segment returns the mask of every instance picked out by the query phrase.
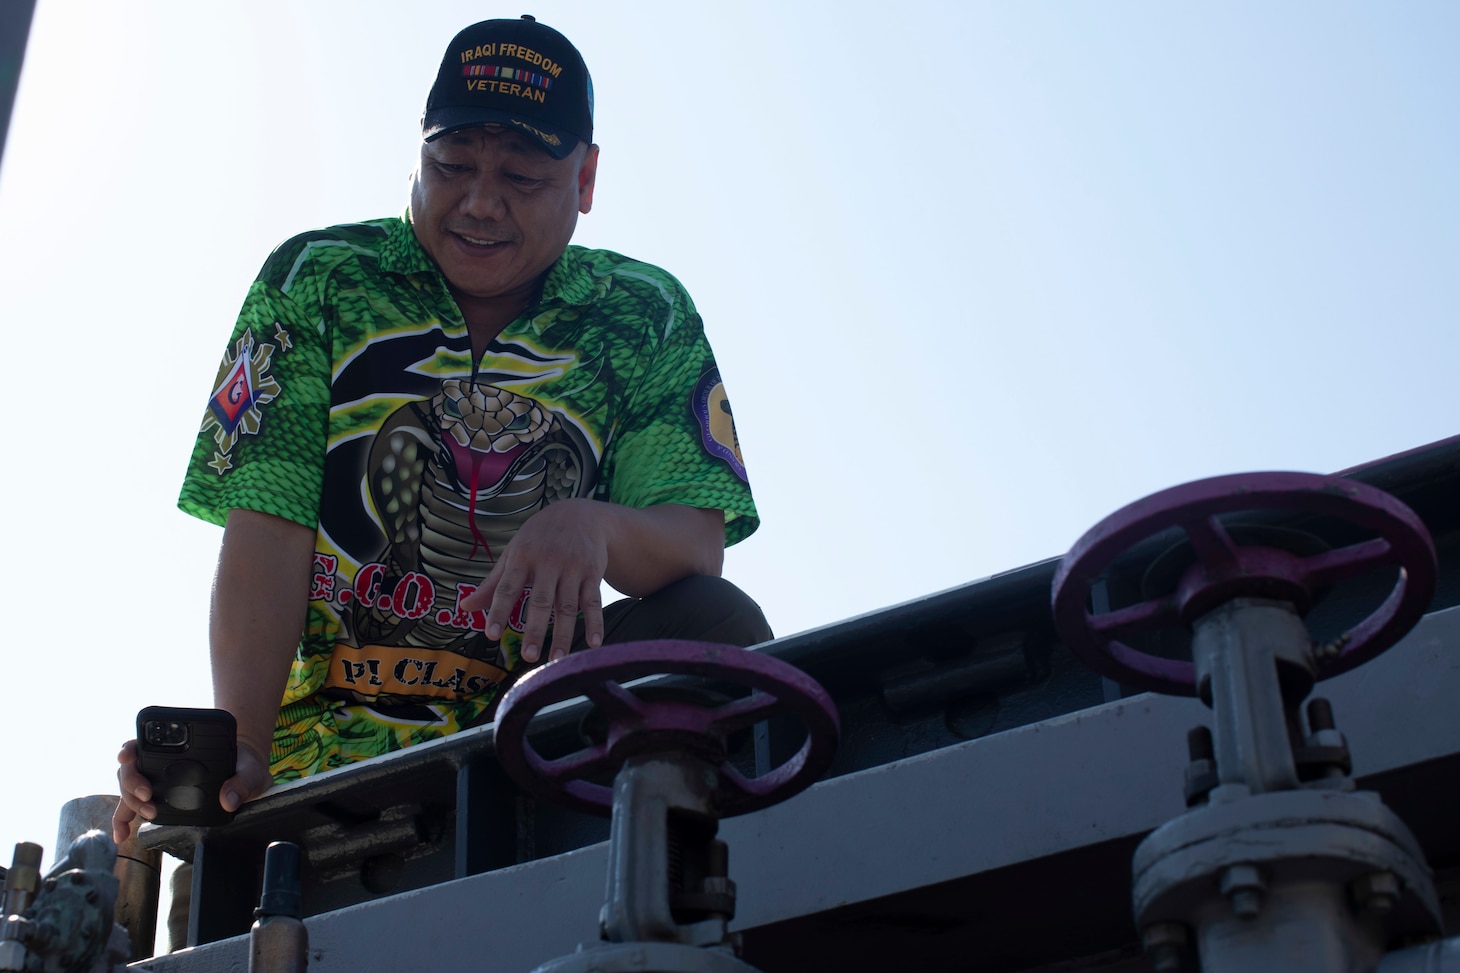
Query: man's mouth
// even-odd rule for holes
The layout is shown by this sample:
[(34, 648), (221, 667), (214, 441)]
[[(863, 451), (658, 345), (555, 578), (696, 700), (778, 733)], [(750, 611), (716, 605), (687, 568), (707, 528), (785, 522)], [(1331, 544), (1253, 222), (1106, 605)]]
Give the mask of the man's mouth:
[(512, 241), (507, 240), (482, 238), (458, 232), (453, 234), (463, 242), (470, 246), (484, 249), (488, 249), (504, 245)]

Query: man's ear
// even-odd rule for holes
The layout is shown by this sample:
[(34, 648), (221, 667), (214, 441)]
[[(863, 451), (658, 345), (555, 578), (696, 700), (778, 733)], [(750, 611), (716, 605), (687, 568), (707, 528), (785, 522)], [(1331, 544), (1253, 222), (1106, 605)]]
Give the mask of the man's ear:
[(595, 144), (588, 146), (583, 158), (578, 174), (579, 212), (583, 214), (589, 213), (592, 206), (599, 152), (599, 147)]

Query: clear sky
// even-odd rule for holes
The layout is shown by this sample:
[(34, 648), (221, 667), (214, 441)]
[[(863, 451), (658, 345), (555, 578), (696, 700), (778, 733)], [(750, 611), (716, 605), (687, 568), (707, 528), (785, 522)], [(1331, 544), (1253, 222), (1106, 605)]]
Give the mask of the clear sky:
[(504, 7), (458, 2), (223, 0), (39, 0), (0, 178), (0, 407), (5, 413), (5, 600), (12, 623), (0, 654), (0, 705), (7, 733), (0, 841), (53, 843), (57, 809), (67, 798), (114, 789), (114, 754), (143, 704), (209, 705), (205, 611), (219, 531), (175, 511), (178, 481), (240, 299), (271, 247), (302, 229), (400, 212), (416, 153), (420, 107), (450, 37), (474, 20), (530, 12), (575, 40), (595, 76), (602, 161), (594, 210), (576, 240), (664, 265), (687, 285), (706, 321), (732, 400), (764, 526), (727, 556), (726, 574), (760, 600), (778, 633), (789, 634), (1060, 554), (1105, 514), (1149, 492), (1197, 477), (1254, 469), (1338, 470), (1455, 434), (1460, 311), (1460, 145), (1454, 101), (1460, 86), (1460, 4), (1431, 2), (1162, 2), (1146, 0), (654, 3), (541, 0)]

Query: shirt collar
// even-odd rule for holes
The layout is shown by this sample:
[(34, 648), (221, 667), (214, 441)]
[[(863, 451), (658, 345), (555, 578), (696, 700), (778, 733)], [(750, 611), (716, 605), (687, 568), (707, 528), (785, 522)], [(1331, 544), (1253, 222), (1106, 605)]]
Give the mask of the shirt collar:
[(383, 271), (407, 275), (422, 273), (440, 274), (437, 267), (421, 247), (411, 226), (408, 215), (402, 214), (398, 219), (388, 225), (386, 239), (380, 250), (380, 265)]
[(584, 258), (586, 251), (581, 247), (570, 245), (550, 269), (545, 280), (540, 303), (544, 305), (553, 304), (560, 306), (583, 306), (592, 303), (596, 287), (596, 279), (590, 271)]

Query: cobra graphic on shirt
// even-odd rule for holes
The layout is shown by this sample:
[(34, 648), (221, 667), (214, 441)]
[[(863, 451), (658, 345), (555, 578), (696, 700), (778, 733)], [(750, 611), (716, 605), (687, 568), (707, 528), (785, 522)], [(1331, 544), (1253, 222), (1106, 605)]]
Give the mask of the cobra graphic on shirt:
[[(542, 377), (569, 370), (575, 356), (549, 353), (510, 340), (495, 347), (493, 359), (511, 368), (436, 381), (433, 396), (408, 398), (380, 419), (380, 392), (337, 404), (333, 410), (347, 425), (351, 416), (380, 424), (372, 433), (340, 436), (329, 450), (325, 468), (339, 479), (356, 481), (361, 504), (334, 504), (321, 511), (321, 534), (332, 552), (316, 551), (311, 597), (336, 617), (336, 632), (322, 690), (337, 698), (385, 706), (480, 696), (505, 680), (516, 661), (517, 637), (524, 628), (525, 589), (499, 642), (486, 637), (484, 611), (464, 611), (459, 603), (476, 589), (520, 526), (545, 504), (592, 493), (600, 451), (564, 406), (521, 391)], [(256, 341), (250, 330), (225, 356), (205, 423), (218, 447), (210, 466), (221, 475), (233, 467), (227, 456), (241, 437), (258, 434), (262, 409), (283, 390), (268, 368), (276, 346)], [(403, 345), (407, 361), (425, 349), (418, 334), (380, 341), (352, 357), (375, 373), (394, 372), (397, 378), (384, 384), (402, 391), (421, 387), (417, 374), (433, 370), (420, 361), (399, 369)], [(429, 337), (430, 361), (445, 373), (469, 368), (470, 359), (438, 333)]]
[[(501, 642), (486, 638), (484, 611), (465, 611), (460, 602), (475, 591), (519, 527), (545, 504), (593, 492), (600, 449), (565, 404), (527, 393), (544, 372), (555, 373), (571, 362), (516, 342), (495, 347), (492, 359), (514, 368), (441, 379), (429, 397), (406, 400), (386, 413), (375, 406), (378, 396), (336, 405), (335, 413), (382, 416), (371, 435), (342, 437), (332, 445), (326, 462), (327, 476), (354, 483), (362, 502), (321, 511), (321, 544), (340, 553), (316, 552), (316, 586), (339, 622), (322, 690), (338, 698), (384, 705), (477, 697), (502, 682), (515, 665), (526, 593), (515, 608)], [(400, 359), (387, 350), (371, 349), (381, 361)], [(451, 360), (451, 353), (437, 353), (433, 361)]]
[[(486, 639), (484, 611), (463, 611), (459, 602), (472, 593), (520, 525), (549, 502), (586, 494), (593, 484), (593, 455), (582, 432), (543, 402), (496, 385), (455, 379), (444, 382), (438, 395), (394, 410), (373, 439), (364, 478), (386, 542), (376, 557), (356, 570), (353, 584), (340, 592), (342, 626), (325, 686), (336, 695), (382, 703), (476, 695), (502, 681), (514, 662), (505, 645)], [(522, 600), (508, 626), (520, 633)]]

